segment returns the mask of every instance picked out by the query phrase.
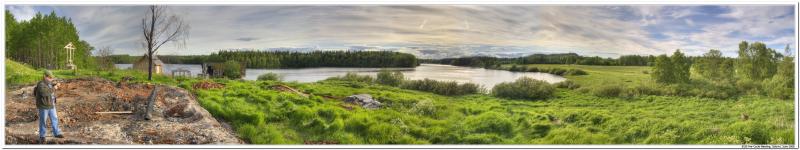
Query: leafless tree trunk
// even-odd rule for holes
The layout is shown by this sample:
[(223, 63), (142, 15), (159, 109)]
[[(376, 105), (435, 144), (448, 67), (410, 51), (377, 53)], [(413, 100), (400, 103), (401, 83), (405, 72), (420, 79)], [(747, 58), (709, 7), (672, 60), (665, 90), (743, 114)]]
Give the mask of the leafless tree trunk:
[(168, 8), (165, 6), (159, 6), (153, 5), (148, 7), (147, 11), (141, 25), (144, 37), (143, 43), (145, 48), (147, 48), (148, 68), (148, 80), (152, 80), (153, 64), (153, 57), (159, 49), (162, 46), (167, 43), (185, 44), (186, 38), (188, 37), (189, 25), (185, 23), (181, 18), (174, 14), (170, 13)]
[(106, 46), (101, 48), (97, 51), (98, 57), (98, 59), (97, 60), (101, 70), (109, 71), (114, 69), (114, 66), (112, 61), (111, 60), (112, 49), (110, 47)]

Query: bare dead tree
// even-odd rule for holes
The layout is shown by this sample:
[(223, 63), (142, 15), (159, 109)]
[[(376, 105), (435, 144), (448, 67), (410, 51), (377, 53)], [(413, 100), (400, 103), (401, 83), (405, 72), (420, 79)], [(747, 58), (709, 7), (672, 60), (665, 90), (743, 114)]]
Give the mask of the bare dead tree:
[(110, 47), (106, 46), (99, 49), (98, 48), (97, 54), (98, 58), (96, 60), (98, 63), (101, 71), (102, 70), (108, 71), (114, 69), (114, 65), (112, 61), (111, 56), (113, 50)]
[(144, 37), (143, 45), (147, 49), (148, 69), (148, 80), (152, 81), (153, 63), (153, 58), (161, 46), (167, 43), (183, 44), (184, 46), (188, 33), (189, 25), (184, 22), (182, 18), (170, 12), (166, 6), (161, 6), (153, 5), (148, 7), (147, 11), (141, 25)]

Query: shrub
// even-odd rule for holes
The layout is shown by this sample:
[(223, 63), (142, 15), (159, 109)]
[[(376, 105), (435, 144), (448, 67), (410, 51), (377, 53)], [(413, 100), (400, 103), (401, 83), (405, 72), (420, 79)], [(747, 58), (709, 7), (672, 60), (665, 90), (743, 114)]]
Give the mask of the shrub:
[(331, 77), (325, 80), (334, 80), (345, 81), (358, 82), (371, 83), (374, 81), (373, 77), (366, 75), (359, 75), (353, 72), (348, 72), (343, 76), (339, 76)]
[(641, 85), (637, 85), (626, 88), (625, 93), (621, 93), (625, 96), (630, 97), (642, 96), (651, 95), (662, 95), (662, 91), (658, 90), (660, 89), (655, 88), (645, 85), (639, 84)]
[(540, 71), (539, 68), (532, 66), (530, 67), (528, 67), (527, 72), (539, 72)]
[(262, 81), (279, 81), (283, 78), (281, 76), (275, 73), (270, 72), (268, 73), (257, 76), (257, 80)]
[(560, 82), (559, 82), (554, 85), (558, 88), (575, 89), (580, 88), (580, 85), (576, 83), (569, 80), (564, 81)]
[(391, 86), (399, 86), (402, 82), (404, 80), (404, 76), (401, 72), (397, 71), (381, 70), (377, 75), (376, 81), (377, 83)]
[(240, 65), (237, 61), (229, 60), (230, 61), (226, 61), (223, 65), (224, 66), (223, 71), (223, 75), (231, 79), (238, 79), (242, 77), (241, 70), (241, 63)]
[(555, 88), (547, 82), (526, 77), (522, 77), (513, 82), (506, 82), (495, 85), (492, 91), (492, 95), (499, 97), (505, 98), (520, 99), (544, 99), (548, 98), (552, 96), (555, 90)]
[(736, 83), (737, 90), (743, 93), (748, 94), (756, 95), (760, 95), (761, 91), (760, 93), (761, 84), (759, 82), (748, 79), (741, 79), (743, 80), (738, 80)]
[(408, 89), (435, 93), (437, 94), (450, 96), (459, 95), (473, 94), (483, 92), (483, 88), (477, 84), (469, 83), (464, 83), (460, 84), (455, 81), (439, 81), (428, 79), (427, 78), (422, 80), (407, 80), (402, 82), (399, 88)]
[(793, 82), (791, 78), (786, 77), (778, 75), (776, 75), (771, 78), (766, 80), (762, 83), (763, 85), (763, 89), (766, 93), (766, 95), (773, 98), (791, 100), (789, 99), (794, 99)]
[(579, 69), (570, 69), (566, 71), (565, 75), (586, 75), (589, 74), (584, 71)]
[(604, 86), (600, 86), (594, 89), (593, 93), (595, 96), (602, 97), (619, 97), (623, 91), (623, 89), (622, 85), (602, 85)]
[(519, 70), (517, 66), (518, 65), (512, 65), (509, 69), (509, 71), (515, 72)]
[(560, 68), (549, 68), (547, 72), (551, 74), (553, 74), (561, 76), (567, 75), (565, 74), (567, 71), (567, 70)]
[(705, 97), (709, 98), (724, 99), (730, 98), (736, 96), (738, 92), (734, 86), (730, 83), (726, 82), (713, 82), (709, 83), (707, 81), (704, 85), (702, 94), (697, 96)]

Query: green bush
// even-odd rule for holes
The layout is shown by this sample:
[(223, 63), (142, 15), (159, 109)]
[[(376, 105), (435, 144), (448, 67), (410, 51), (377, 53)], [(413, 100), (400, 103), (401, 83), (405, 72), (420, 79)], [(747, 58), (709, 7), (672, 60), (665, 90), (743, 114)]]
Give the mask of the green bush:
[(279, 81), (283, 78), (281, 76), (275, 73), (269, 72), (258, 76), (257, 79), (257, 80), (262, 81)]
[(402, 82), (399, 88), (408, 89), (422, 91), (430, 92), (442, 95), (450, 96), (471, 94), (482, 93), (484, 88), (476, 84), (472, 83), (463, 83), (459, 84), (458, 82), (454, 81), (439, 81), (428, 79), (427, 78), (422, 80), (407, 80)]
[(339, 76), (331, 77), (325, 80), (330, 80), (349, 81), (353, 82), (372, 83), (374, 80), (374, 78), (370, 76), (366, 75), (359, 75), (353, 72), (348, 72), (343, 76)]
[(567, 70), (560, 68), (551, 68), (549, 69), (548, 69), (547, 73), (553, 74), (561, 76), (567, 75), (565, 74), (567, 71)]
[(231, 79), (238, 79), (242, 77), (243, 76), (241, 73), (242, 66), (237, 61), (229, 60), (230, 61), (226, 61), (223, 65), (224, 69), (223, 70), (223, 75)]
[(760, 88), (762, 87), (760, 83), (758, 81), (754, 81), (749, 79), (740, 79), (742, 80), (737, 80), (736, 84), (737, 90), (744, 93), (745, 94), (757, 95), (761, 95), (761, 93)]
[(540, 71), (539, 68), (538, 68), (534, 66), (530, 66), (532, 67), (528, 67), (527, 72), (539, 72)]
[(559, 82), (554, 85), (558, 88), (575, 89), (580, 88), (580, 85), (576, 83), (571, 81), (572, 80), (568, 80), (560, 82)]
[(601, 85), (603, 86), (596, 87), (593, 92), (594, 95), (600, 97), (609, 97), (607, 98), (616, 97), (620, 97), (623, 91), (623, 86), (621, 85)]
[(589, 74), (584, 71), (579, 69), (570, 69), (566, 71), (565, 74), (566, 75), (586, 75)]
[(763, 89), (765, 92), (767, 96), (779, 99), (784, 99), (789, 100), (794, 99), (794, 86), (793, 79), (786, 77), (778, 75), (776, 75), (771, 78), (763, 81)]
[(492, 95), (497, 97), (517, 99), (530, 99), (535, 100), (548, 98), (552, 96), (555, 90), (555, 88), (547, 82), (526, 77), (522, 77), (512, 82), (505, 82), (495, 85), (492, 91)]
[(403, 74), (401, 72), (397, 71), (381, 70), (377, 75), (376, 81), (377, 83), (391, 86), (399, 86), (403, 81), (405, 79)]
[[(656, 88), (649, 86), (640, 84), (638, 85), (631, 86), (625, 89), (624, 93), (619, 94), (626, 97), (646, 96), (647, 95), (662, 95), (662, 91), (657, 88)], [(612, 95), (614, 94), (612, 93), (607, 93)]]
[(727, 99), (733, 97), (734, 97), (739, 94), (738, 93), (737, 89), (731, 83), (725, 82), (713, 82), (709, 83), (706, 83), (704, 89), (705, 89), (700, 96), (703, 97), (719, 99)]

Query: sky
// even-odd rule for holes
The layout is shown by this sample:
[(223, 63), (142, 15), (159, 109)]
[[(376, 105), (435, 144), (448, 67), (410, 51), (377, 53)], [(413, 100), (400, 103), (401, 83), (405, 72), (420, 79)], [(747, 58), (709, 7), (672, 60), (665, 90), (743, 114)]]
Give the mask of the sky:
[[(190, 26), (189, 35), (184, 46), (168, 45), (159, 50), (160, 55), (185, 55), (208, 54), (221, 50), (244, 49), (305, 51), (314, 50), (385, 50), (410, 53), (422, 58), (443, 58), (473, 56), (517, 57), (537, 53), (575, 53), (588, 56), (615, 57), (622, 55), (651, 55), (670, 54), (677, 49), (689, 55), (701, 55), (711, 49), (721, 50), (725, 56), (735, 57), (741, 41), (760, 41), (782, 53), (787, 44), (792, 48), (796, 48), (794, 5), (357, 5), (285, 6), (267, 5), (255, 6), (233, 5), (171, 5), (170, 12), (182, 17)], [(95, 47), (110, 47), (115, 54), (141, 55), (145, 53), (140, 25), (145, 13), (146, 5), (5, 5), (6, 9), (13, 13), (18, 20), (28, 20), (37, 12), (48, 13), (52, 11), (59, 15), (71, 18), (79, 32), (79, 36)]]

